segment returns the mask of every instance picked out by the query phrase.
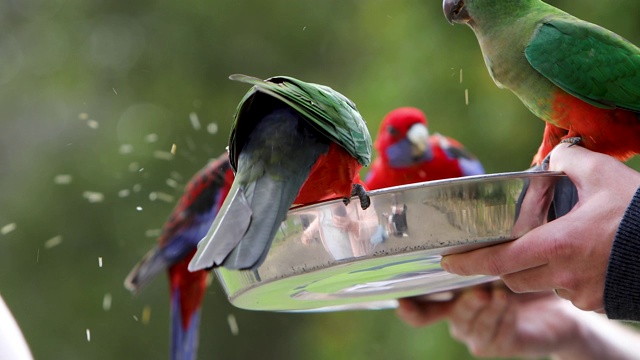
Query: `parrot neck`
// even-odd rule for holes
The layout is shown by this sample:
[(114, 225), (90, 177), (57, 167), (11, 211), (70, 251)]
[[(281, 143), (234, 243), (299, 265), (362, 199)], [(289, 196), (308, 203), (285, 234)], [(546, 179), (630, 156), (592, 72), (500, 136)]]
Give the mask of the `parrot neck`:
[(536, 6), (528, 8), (525, 13), (520, 13), (503, 19), (494, 24), (484, 24), (480, 22), (469, 23), (477, 38), (482, 51), (486, 66), (492, 78), (498, 87), (511, 90), (524, 104), (535, 115), (545, 120), (551, 119), (551, 103), (553, 95), (559, 88), (533, 68), (525, 56), (524, 51), (539, 25), (551, 16), (570, 16), (560, 10), (539, 1), (535, 1)]

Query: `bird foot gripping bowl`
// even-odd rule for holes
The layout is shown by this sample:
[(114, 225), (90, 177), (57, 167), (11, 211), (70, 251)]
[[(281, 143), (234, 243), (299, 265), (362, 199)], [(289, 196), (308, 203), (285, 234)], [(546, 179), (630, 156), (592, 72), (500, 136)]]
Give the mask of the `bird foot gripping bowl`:
[(513, 240), (547, 221), (556, 184), (569, 180), (563, 174), (552, 172), (520, 172), (477, 176), (428, 182), (377, 190), (370, 193), (372, 206), (363, 211), (356, 200), (345, 207), (340, 199), (295, 208), (290, 210), (272, 244), (265, 261), (257, 269), (240, 271), (217, 268), (216, 273), (232, 304), (241, 308), (255, 310), (301, 312), (331, 311), (359, 309), (376, 309), (396, 307), (398, 298), (438, 293), (496, 280), (489, 276), (458, 276), (443, 271), (439, 264), (442, 256)]

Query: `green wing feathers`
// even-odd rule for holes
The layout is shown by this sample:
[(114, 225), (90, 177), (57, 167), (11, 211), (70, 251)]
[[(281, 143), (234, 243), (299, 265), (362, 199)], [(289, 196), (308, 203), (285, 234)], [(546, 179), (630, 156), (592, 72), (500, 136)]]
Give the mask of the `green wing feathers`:
[(584, 101), (601, 108), (620, 108), (640, 112), (640, 49), (615, 33), (596, 25), (573, 18), (569, 19), (555, 18), (543, 22), (537, 29), (525, 50), (525, 55), (531, 66), (559, 87)]
[[(254, 85), (244, 97), (238, 106), (235, 117), (236, 125), (239, 118), (243, 116), (243, 109), (250, 106), (256, 92), (262, 92), (287, 104), (309, 121), (312, 126), (345, 149), (364, 166), (368, 166), (371, 160), (372, 141), (365, 122), (356, 108), (354, 103), (338, 92), (326, 86), (304, 82), (294, 78), (285, 76), (278, 76), (263, 80), (246, 75), (236, 74), (229, 77), (233, 80)], [(231, 136), (230, 145), (235, 144), (236, 128), (235, 124)], [(229, 158), (235, 159), (233, 152)], [(236, 152), (231, 145), (230, 151)]]

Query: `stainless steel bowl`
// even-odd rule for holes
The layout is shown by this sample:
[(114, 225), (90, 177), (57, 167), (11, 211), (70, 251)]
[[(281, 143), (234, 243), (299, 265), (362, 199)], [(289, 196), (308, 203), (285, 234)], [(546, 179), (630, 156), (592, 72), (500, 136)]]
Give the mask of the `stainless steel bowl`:
[(515, 239), (547, 221), (554, 185), (564, 174), (552, 172), (520, 172), (477, 176), (421, 183), (378, 190), (370, 193), (372, 206), (363, 212), (356, 198), (346, 207), (339, 199), (301, 207), (290, 210), (275, 239), (263, 264), (255, 270), (240, 271), (217, 268), (216, 273), (232, 304), (243, 309), (277, 311), (326, 311), (396, 307), (398, 298), (443, 292), (495, 280), (487, 276), (458, 276), (443, 271), (439, 264), (442, 255), (466, 251)]

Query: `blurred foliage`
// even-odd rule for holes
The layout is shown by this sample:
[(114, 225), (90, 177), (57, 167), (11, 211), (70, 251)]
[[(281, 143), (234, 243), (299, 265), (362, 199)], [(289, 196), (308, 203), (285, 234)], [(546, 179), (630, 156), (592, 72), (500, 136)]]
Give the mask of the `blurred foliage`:
[[(380, 119), (395, 106), (417, 106), (428, 114), (431, 129), (458, 139), (482, 159), (488, 172), (518, 171), (527, 167), (540, 142), (544, 123), (530, 114), (510, 92), (497, 89), (489, 77), (473, 33), (465, 26), (450, 26), (443, 17), (440, 1), (400, 0), (249, 1), (245, 0), (134, 1), (10, 0), (0, 2), (0, 184), (0, 292), (18, 320), (37, 359), (153, 359), (168, 357), (168, 301), (166, 280), (160, 279), (135, 298), (121, 286), (125, 275), (154, 242), (157, 234), (189, 176), (224, 150), (235, 106), (249, 88), (226, 78), (234, 72), (261, 77), (288, 75), (331, 86), (354, 100), (375, 135)], [(200, 358), (355, 359), (419, 358), (462, 359), (471, 357), (465, 347), (450, 339), (445, 324), (415, 330), (401, 323), (392, 311), (315, 314), (285, 314), (250, 312), (231, 307), (215, 280), (205, 300), (201, 330)], [(640, 13), (640, 1), (630, 0), (613, 2), (560, 0), (550, 2), (582, 18), (603, 25), (640, 44), (640, 25), (632, 14)], [(234, 337), (227, 325), (230, 313), (236, 317), (240, 333)], [(174, 143), (178, 152), (169, 160), (165, 159)], [(102, 201), (91, 203), (92, 192), (102, 195)], [(143, 308), (150, 309), (151, 317), (143, 317)], [(465, 105), (465, 89), (470, 101)]]

